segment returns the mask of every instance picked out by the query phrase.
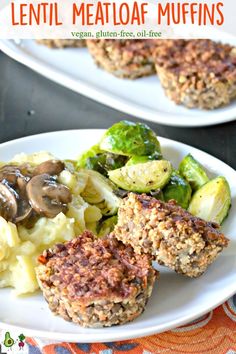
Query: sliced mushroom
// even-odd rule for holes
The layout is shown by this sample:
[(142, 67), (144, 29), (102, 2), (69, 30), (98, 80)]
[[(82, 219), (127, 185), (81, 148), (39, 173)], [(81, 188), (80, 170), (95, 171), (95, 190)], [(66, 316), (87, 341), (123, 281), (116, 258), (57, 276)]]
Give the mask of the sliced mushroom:
[(19, 170), (18, 166), (12, 165), (4, 165), (0, 170), (0, 181), (1, 181), (5, 180), (11, 184), (15, 184), (17, 179), (17, 176), (21, 175), (20, 168)]
[(38, 220), (39, 220), (40, 216), (41, 215), (37, 214), (32, 208), (32, 212), (30, 213), (30, 217), (26, 218), (22, 223), (23, 224), (25, 228), (29, 229), (33, 228), (33, 227)]
[(15, 218), (17, 214), (17, 201), (13, 191), (6, 185), (0, 182), (0, 215), (5, 219), (8, 221), (13, 221)]
[(36, 166), (33, 172), (34, 175), (47, 174), (52, 176), (54, 175), (58, 175), (64, 170), (65, 166), (63, 162), (59, 160), (48, 160)]
[(7, 165), (3, 166), (0, 170), (0, 181), (6, 180), (9, 183), (14, 185), (17, 181), (17, 178), (27, 176), (28, 178), (31, 176), (30, 165), (26, 164), (23, 164), (19, 166), (15, 165)]
[(16, 186), (17, 184), (16, 191), (18, 195), (17, 202), (18, 207), (17, 212), (17, 214), (15, 220), (16, 224), (17, 223), (21, 222), (26, 219), (30, 216), (32, 212), (32, 208), (29, 202), (26, 191), (26, 187), (29, 180), (29, 177), (19, 177), (18, 176)]
[(29, 203), (27, 199), (21, 199), (21, 201), (18, 205), (17, 215), (16, 215), (15, 219), (15, 223), (18, 223), (23, 221), (30, 217), (30, 216), (32, 212), (32, 208)]
[[(0, 171), (1, 188), (0, 195), (0, 214), (7, 220), (16, 223), (20, 222), (24, 220), (30, 216), (32, 209), (28, 201), (26, 193), (26, 186), (30, 178), (29, 176), (30, 172), (29, 170), (29, 166), (24, 164), (19, 166), (11, 165), (6, 165), (1, 168)], [(22, 174), (23, 172), (27, 174), (26, 176)]]
[(29, 177), (19, 176), (21, 177), (17, 177), (16, 183), (17, 187), (21, 192), (26, 193), (26, 186), (30, 179)]
[(72, 197), (69, 189), (65, 186), (61, 184), (58, 184), (54, 178), (48, 174), (39, 174), (41, 175), (34, 176), (28, 183), (26, 187), (27, 194), (30, 203), (33, 209), (39, 214), (46, 217), (53, 218), (61, 212), (66, 212), (68, 203), (71, 202)]

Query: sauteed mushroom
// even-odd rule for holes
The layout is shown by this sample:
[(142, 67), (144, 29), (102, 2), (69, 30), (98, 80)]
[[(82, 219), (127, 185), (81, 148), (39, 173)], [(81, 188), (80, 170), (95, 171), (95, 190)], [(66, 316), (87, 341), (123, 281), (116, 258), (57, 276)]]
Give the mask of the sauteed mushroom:
[(33, 210), (39, 214), (49, 217), (53, 217), (62, 211), (67, 211), (67, 205), (71, 200), (71, 195), (68, 188), (56, 182), (56, 180), (51, 176), (58, 175), (65, 167), (63, 162), (58, 160), (49, 160), (42, 163), (33, 169), (28, 164), (16, 165), (5, 165), (0, 170), (0, 215), (4, 217), (6, 220), (18, 223), (30, 217)]
[(14, 221), (17, 223), (21, 222), (29, 217), (32, 211), (32, 208), (29, 203), (27, 199), (21, 199), (20, 203), (18, 205), (17, 215)]
[(15, 220), (16, 223), (18, 223), (24, 220), (29, 217), (32, 211), (32, 208), (29, 203), (26, 192), (26, 186), (28, 182), (31, 179), (28, 177), (24, 177), (22, 176), (17, 178), (16, 189), (17, 194), (18, 192), (17, 204), (18, 208), (17, 210), (17, 214)]
[(0, 181), (6, 180), (9, 184), (14, 184), (17, 182), (17, 178), (20, 177), (25, 177), (29, 178), (32, 174), (32, 169), (30, 165), (28, 164), (24, 164), (20, 165), (5, 165), (0, 168)]
[(0, 170), (0, 181), (1, 181), (5, 180), (11, 184), (15, 184), (17, 179), (18, 178), (16, 177), (21, 175), (21, 172), (18, 166), (12, 165), (4, 165)]
[(0, 215), (4, 218), (9, 221), (13, 221), (15, 219), (17, 212), (17, 203), (16, 198), (13, 191), (4, 184), (0, 182)]
[(23, 192), (26, 192), (26, 186), (28, 182), (31, 179), (28, 177), (22, 176), (18, 176), (20, 177), (17, 177), (16, 184), (18, 189)]
[(26, 192), (26, 185), (30, 178), (22, 175), (21, 172), (20, 167), (12, 165), (5, 165), (0, 171), (0, 178), (1, 182), (0, 187), (0, 213), (6, 220), (11, 221), (17, 223), (27, 218), (31, 214), (32, 209), (27, 199)]
[(27, 194), (30, 203), (33, 209), (39, 214), (50, 218), (54, 217), (61, 212), (65, 212), (67, 209), (67, 205), (72, 199), (70, 191), (67, 187), (61, 184), (57, 183), (53, 177), (48, 174), (39, 174), (41, 175), (34, 176), (28, 183), (26, 187)]
[(47, 174), (52, 176), (55, 175), (59, 175), (61, 171), (62, 172), (65, 167), (64, 163), (62, 161), (58, 160), (49, 160), (40, 164), (34, 168), (33, 174), (36, 175)]

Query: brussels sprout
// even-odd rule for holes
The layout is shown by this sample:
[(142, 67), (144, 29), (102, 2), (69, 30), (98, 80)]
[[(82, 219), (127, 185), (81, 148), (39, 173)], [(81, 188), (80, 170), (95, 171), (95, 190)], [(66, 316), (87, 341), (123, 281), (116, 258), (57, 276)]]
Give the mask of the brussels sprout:
[(117, 220), (117, 216), (113, 216), (103, 221), (100, 226), (99, 230), (98, 237), (103, 237), (107, 235), (111, 232), (113, 231), (115, 224), (116, 226)]
[(83, 170), (89, 176), (87, 184), (85, 188), (81, 194), (84, 200), (90, 204), (97, 206), (101, 211), (103, 215), (107, 215), (107, 216), (116, 214), (119, 205), (120, 199), (114, 194), (113, 190), (113, 186), (111, 182), (106, 178), (99, 173), (95, 171), (89, 170)]
[(186, 209), (188, 208), (191, 197), (192, 190), (190, 184), (182, 177), (180, 175), (177, 171), (173, 171), (169, 182), (165, 187), (163, 190), (164, 200), (167, 202), (172, 199), (176, 200), (176, 201), (182, 208)]
[(144, 163), (129, 166), (125, 166), (119, 169), (108, 172), (109, 178), (118, 186), (123, 189), (136, 192), (144, 192), (148, 193), (152, 190), (160, 189), (164, 187), (168, 182), (170, 178), (172, 170), (171, 162), (164, 160), (160, 160), (158, 161), (151, 161)]
[(154, 132), (146, 125), (142, 123), (135, 123), (127, 121), (120, 121), (107, 130), (100, 142), (100, 149), (111, 152), (116, 154), (128, 156), (136, 155), (141, 156), (151, 155), (155, 152), (161, 152), (160, 145)]
[(191, 201), (188, 209), (190, 213), (203, 219), (207, 221), (215, 222), (221, 224), (227, 216), (229, 209), (231, 205), (231, 196), (229, 184), (225, 178), (220, 176), (210, 181), (200, 188), (194, 195)]
[(86, 229), (90, 231), (95, 235), (97, 236), (97, 222), (90, 222), (92, 223), (87, 223), (86, 225)]
[(125, 165), (126, 161), (127, 161), (127, 157), (125, 156), (109, 153), (105, 153), (99, 154), (92, 157), (87, 158), (85, 166), (88, 170), (89, 169), (97, 171), (105, 176), (107, 176), (107, 171), (117, 169)]
[(86, 168), (86, 165), (87, 159), (93, 157), (102, 152), (99, 146), (100, 145), (94, 145), (88, 150), (83, 153), (79, 156), (78, 155), (76, 167), (79, 168)]
[(150, 191), (149, 195), (158, 200), (164, 201), (164, 197), (163, 192), (161, 189), (156, 189), (158, 190)]
[(147, 156), (136, 156), (136, 155), (131, 157), (126, 164), (126, 166), (135, 165), (133, 164), (143, 163), (154, 160), (158, 160), (162, 159), (162, 156), (160, 152), (156, 152), (151, 155)]
[(88, 157), (86, 160), (85, 165), (84, 167), (88, 169), (96, 171), (104, 175), (108, 174), (107, 173), (106, 168), (105, 170), (104, 166), (106, 162), (106, 158), (105, 154), (99, 154), (92, 157)]
[(199, 188), (209, 181), (209, 179), (206, 173), (201, 165), (195, 160), (191, 154), (188, 154), (182, 161), (179, 166), (179, 173), (188, 181), (190, 185), (194, 192), (195, 191), (199, 189)]

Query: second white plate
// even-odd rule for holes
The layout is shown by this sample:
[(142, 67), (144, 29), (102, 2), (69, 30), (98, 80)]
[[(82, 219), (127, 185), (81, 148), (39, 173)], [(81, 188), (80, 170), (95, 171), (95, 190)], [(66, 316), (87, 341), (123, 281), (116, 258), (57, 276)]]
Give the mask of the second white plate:
[[(166, 97), (158, 79), (155, 75), (150, 77), (142, 78), (134, 81), (130, 80), (119, 79), (100, 69), (95, 65), (87, 50), (88, 49), (66, 49), (62, 50), (50, 49), (41, 45), (36, 44), (34, 40), (21, 40), (18, 44), (11, 40), (0, 40), (0, 49), (11, 57), (43, 75), (48, 78), (77, 92), (111, 107), (140, 118), (167, 125), (192, 127), (213, 125), (230, 121), (236, 119), (236, 100), (228, 106), (211, 111), (192, 109), (188, 109), (182, 106), (178, 106)], [(230, 36), (223, 35), (223, 33), (214, 31), (210, 36), (215, 37), (223, 41), (236, 45), (236, 40)]]

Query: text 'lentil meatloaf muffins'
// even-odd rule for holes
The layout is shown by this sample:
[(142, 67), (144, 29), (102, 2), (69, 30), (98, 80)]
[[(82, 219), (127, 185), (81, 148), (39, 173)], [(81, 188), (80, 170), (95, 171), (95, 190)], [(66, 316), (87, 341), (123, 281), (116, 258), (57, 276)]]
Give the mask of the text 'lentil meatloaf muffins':
[(136, 78), (155, 74), (155, 67), (153, 57), (153, 52), (160, 40), (145, 39), (141, 40), (123, 40), (103, 39), (98, 40), (87, 40), (87, 46), (90, 53), (98, 66), (118, 77), (123, 78), (135, 79)]
[(86, 47), (86, 42), (85, 40), (75, 39), (40, 39), (42, 40), (37, 40), (37, 43), (47, 46), (50, 48), (59, 48), (57, 49), (64, 48), (71, 48), (69, 47), (79, 48)]
[(229, 45), (220, 43), (205, 39), (200, 40), (175, 40), (170, 46), (170, 42), (163, 40), (161, 44), (156, 48), (155, 57), (156, 71), (167, 96), (178, 104), (182, 104), (189, 108), (214, 109), (223, 105), (229, 104), (231, 100), (236, 99), (236, 48)]
[(219, 225), (214, 223), (207, 222), (199, 218), (195, 217), (172, 201), (165, 203), (149, 196), (130, 193), (127, 198), (122, 200), (118, 213), (118, 222), (114, 230), (117, 239), (128, 245), (132, 246), (137, 254), (147, 254), (152, 255), (157, 262), (189, 277), (199, 277), (215, 259), (220, 252), (228, 245), (228, 240), (219, 230)]
[(105, 239), (95, 239), (92, 233), (86, 231), (79, 237), (65, 244), (59, 244), (52, 250), (45, 251), (43, 255), (39, 257), (40, 265), (36, 270), (38, 280), (40, 286), (52, 312), (63, 317), (64, 319), (72, 321), (86, 327), (96, 327), (109, 326), (117, 324), (123, 324), (134, 319), (144, 311), (146, 303), (152, 292), (157, 273), (152, 267), (150, 258), (146, 255), (136, 255), (130, 245), (126, 246), (114, 238), (108, 237)]

